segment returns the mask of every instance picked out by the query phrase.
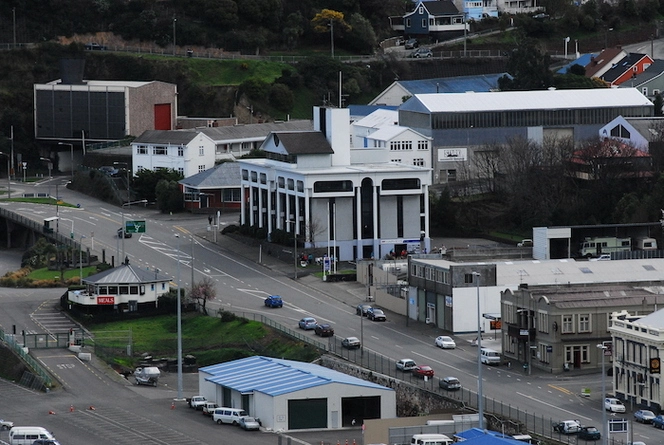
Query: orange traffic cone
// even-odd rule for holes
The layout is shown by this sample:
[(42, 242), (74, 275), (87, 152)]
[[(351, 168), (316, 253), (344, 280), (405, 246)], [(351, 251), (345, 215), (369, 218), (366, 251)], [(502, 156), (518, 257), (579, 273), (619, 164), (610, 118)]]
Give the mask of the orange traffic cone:
[(357, 440), (353, 439), (353, 445), (356, 445), (356, 441)]
[(74, 411), (74, 409), (73, 405), (70, 405), (70, 407), (69, 411), (72, 412)]
[(55, 415), (55, 412), (51, 410), (47, 413), (50, 415)]
[(350, 445), (348, 443), (348, 439), (346, 439), (345, 444), (346, 445)]
[(169, 409), (173, 410), (175, 409), (175, 405), (174, 401), (172, 401), (171, 406), (171, 408)]

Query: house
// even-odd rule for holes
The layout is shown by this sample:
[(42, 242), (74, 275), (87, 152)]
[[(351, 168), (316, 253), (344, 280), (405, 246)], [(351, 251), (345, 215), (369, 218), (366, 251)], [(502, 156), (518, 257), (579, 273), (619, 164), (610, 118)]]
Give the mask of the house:
[(595, 53), (589, 53), (587, 54), (578, 54), (576, 59), (569, 63), (565, 65), (561, 68), (556, 71), (556, 74), (560, 74), (563, 75), (568, 73), (572, 66), (578, 65), (584, 68), (584, 69), (599, 55)]
[(263, 426), (273, 431), (285, 431), (305, 429), (324, 429), (350, 427), (355, 424), (360, 425), (367, 419), (387, 419), (396, 417), (396, 396), (394, 390), (315, 364), (258, 356), (207, 366), (199, 369), (199, 393), (220, 406), (244, 409), (249, 415), (260, 418)]
[(388, 87), (371, 101), (368, 105), (376, 105), (399, 106), (411, 97), (417, 94), (450, 93), (483, 92), (498, 91), (498, 81), (502, 76), (512, 77), (507, 73), (498, 73), (496, 74), (490, 74), (471, 76), (464, 76), (403, 81), (399, 80), (395, 81)]
[(132, 312), (137, 311), (144, 307), (152, 308), (157, 307), (158, 297), (169, 292), (171, 277), (161, 274), (157, 270), (151, 271), (130, 264), (126, 262), (117, 267), (109, 269), (83, 279), (85, 290), (69, 290), (67, 296), (69, 303), (73, 305), (78, 305), (88, 310), (110, 310), (123, 312), (127, 311)]
[(611, 315), (609, 328), (612, 341), (611, 345), (613, 376), (614, 389), (616, 397), (640, 407), (652, 410), (657, 413), (661, 411), (664, 404), (664, 387), (661, 383), (661, 361), (664, 356), (664, 310), (660, 309), (648, 314), (641, 311), (617, 311)]
[(605, 139), (609, 138), (616, 141), (620, 141), (630, 146), (638, 149), (649, 154), (651, 143), (661, 143), (664, 139), (664, 117), (634, 118), (625, 118), (622, 116), (618, 116), (599, 130), (600, 139)]
[(463, 34), (464, 30), (468, 26), (464, 21), (464, 14), (460, 12), (452, 1), (448, 0), (444, 0), (424, 1), (420, 0), (416, 5), (414, 10), (401, 17), (389, 17), (391, 28), (396, 31), (401, 31), (404, 35), (413, 36), (428, 36), (435, 41), (445, 36), (458, 35)]
[[(610, 314), (624, 310), (643, 315), (650, 314), (664, 303), (664, 294), (659, 277), (654, 277), (657, 282), (644, 286), (596, 283), (591, 286), (569, 284), (565, 286), (540, 285), (536, 286), (522, 285), (516, 290), (505, 290), (501, 296), (501, 309), (503, 358), (552, 373), (557, 373), (582, 369), (601, 369), (603, 350), (597, 348), (596, 344), (611, 341), (609, 318)], [(633, 260), (609, 261), (627, 263)]]
[(616, 179), (624, 179), (645, 178), (654, 176), (653, 160), (650, 154), (632, 146), (621, 140), (610, 138), (606, 138), (591, 144), (587, 144), (579, 150), (574, 151), (567, 162), (569, 175), (581, 180), (592, 181), (609, 178)]
[[(463, 10), (465, 13), (467, 21), (479, 21), (485, 18), (492, 17), (498, 17), (499, 13), (498, 4), (498, 0), (464, 0), (463, 5)], [(535, 0), (525, 1), (522, 0), (520, 3), (530, 3)], [(505, 5), (510, 0), (506, 0)]]
[(349, 109), (315, 108), (314, 109), (314, 131), (274, 132), (266, 138), (261, 148), (268, 156), (260, 159), (241, 159), (242, 202), (241, 223), (265, 230), (269, 237), (274, 230), (281, 230), (298, 236), (307, 248), (333, 248), (335, 257), (341, 260), (380, 257), (392, 250), (404, 250), (429, 249), (428, 189), (430, 184), (430, 170), (424, 167), (390, 162), (395, 153), (385, 148), (374, 149), (370, 162), (366, 162), (366, 148), (350, 149)]
[(642, 92), (642, 94), (652, 100), (664, 90), (664, 60), (654, 60), (650, 66), (641, 73), (639, 73), (629, 82), (624, 82), (620, 87), (635, 88)]
[(604, 74), (607, 71), (627, 56), (627, 53), (619, 47), (609, 48), (602, 50), (595, 58), (591, 57), (590, 63), (585, 66), (586, 70), (586, 77), (590, 78), (595, 77), (601, 78)]
[(150, 130), (144, 132), (131, 143), (132, 151), (132, 171), (134, 175), (139, 171), (145, 169), (153, 170), (164, 169), (172, 169), (182, 174), (185, 178), (212, 168), (215, 164), (215, 144), (210, 138), (200, 131), (182, 131), (176, 130), (168, 131)]
[[(638, 75), (642, 73), (652, 65), (653, 59), (646, 54), (630, 53), (613, 65), (600, 76), (597, 76), (612, 86), (620, 85), (628, 81), (634, 80)], [(633, 86), (633, 81), (629, 84)]]
[(204, 210), (218, 210), (240, 209), (240, 168), (238, 162), (224, 162), (212, 168), (179, 181), (180, 187), (184, 196), (184, 208), (191, 211)]

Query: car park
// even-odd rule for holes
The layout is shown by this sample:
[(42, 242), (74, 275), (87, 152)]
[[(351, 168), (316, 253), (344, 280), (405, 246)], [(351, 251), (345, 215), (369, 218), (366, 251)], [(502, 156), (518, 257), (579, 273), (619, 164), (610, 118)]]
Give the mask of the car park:
[(435, 345), (438, 347), (445, 349), (454, 349), (456, 348), (456, 344), (454, 340), (450, 337), (448, 336), (438, 336), (435, 340)]
[(404, 359), (400, 359), (400, 360), (396, 362), (396, 369), (406, 372), (413, 371), (411, 370), (417, 366), (417, 365), (415, 361), (411, 359), (406, 358)]
[(132, 234), (124, 229), (122, 228), (120, 228), (117, 230), (117, 234), (118, 238), (131, 238), (132, 236)]
[(266, 307), (275, 308), (279, 308), (283, 307), (283, 301), (281, 297), (277, 295), (272, 295), (266, 298), (264, 303)]
[(371, 304), (363, 303), (364, 304), (359, 304), (356, 308), (356, 314), (359, 315), (367, 316), (368, 310), (373, 307), (372, 306)]
[(561, 421), (553, 425), (553, 430), (556, 432), (567, 435), (572, 434), (577, 434), (581, 428), (581, 426), (579, 422), (575, 420), (564, 420), (566, 421)]
[(433, 377), (434, 375), (434, 371), (430, 366), (426, 365), (418, 365), (412, 369), (412, 374), (419, 377)]
[(654, 417), (651, 423), (655, 428), (664, 429), (664, 416), (660, 414)]
[(404, 47), (406, 49), (414, 49), (419, 47), (419, 43), (417, 39), (413, 38), (411, 38), (405, 42)]
[(386, 321), (386, 316), (383, 310), (373, 307), (367, 311), (367, 317), (369, 320), (376, 321)]
[(606, 410), (613, 413), (625, 413), (626, 409), (625, 406), (619, 399), (615, 398), (605, 398), (604, 404), (605, 410)]
[(317, 323), (317, 321), (315, 318), (311, 317), (306, 317), (301, 319), (298, 323), (299, 328), (305, 330), (314, 330)]
[(640, 422), (646, 424), (652, 423), (653, 420), (656, 416), (653, 411), (647, 410), (637, 410), (634, 414), (634, 419), (636, 422)]
[(342, 346), (347, 349), (357, 349), (361, 347), (361, 343), (359, 339), (356, 337), (347, 337), (342, 340)]
[(414, 58), (429, 58), (433, 57), (433, 55), (432, 51), (428, 48), (419, 47), (409, 54), (409, 57)]
[(452, 391), (461, 389), (461, 385), (460, 381), (455, 377), (449, 376), (444, 378), (439, 381), (439, 387), (443, 389)]
[(318, 335), (322, 337), (329, 337), (334, 335), (334, 330), (331, 326), (330, 324), (317, 324), (314, 329), (316, 335)]
[(6, 421), (2, 419), (0, 419), (0, 429), (4, 430), (8, 430), (12, 428), (14, 425), (14, 423), (10, 421)]
[(601, 434), (597, 428), (593, 426), (585, 426), (581, 427), (578, 433), (578, 438), (585, 440), (593, 440), (593, 441), (601, 439)]
[(260, 424), (256, 418), (249, 416), (245, 416), (240, 418), (238, 425), (243, 429), (247, 431), (256, 431), (260, 429)]

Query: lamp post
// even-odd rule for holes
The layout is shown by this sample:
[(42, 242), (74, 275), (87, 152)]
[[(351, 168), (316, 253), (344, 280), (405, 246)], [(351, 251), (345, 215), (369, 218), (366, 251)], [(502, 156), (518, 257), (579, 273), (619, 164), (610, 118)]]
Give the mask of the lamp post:
[(466, 58), (467, 54), (467, 20), (468, 12), (466, 11), (464, 11), (463, 21), (464, 25), (464, 58)]
[(59, 142), (58, 145), (68, 145), (70, 146), (71, 160), (71, 180), (73, 183), (74, 175), (74, 161), (73, 148), (73, 144), (69, 143), (67, 143)]
[(4, 153), (0, 153), (0, 156), (4, 156), (7, 157), (7, 174), (8, 176), (7, 180), (8, 198), (11, 199), (11, 185), (10, 181), (11, 177), (10, 156), (9, 154)]
[(329, 23), (331, 34), (331, 57), (334, 58), (334, 20), (332, 19), (330, 19), (330, 23)]
[(115, 161), (114, 160), (113, 165), (124, 165), (125, 167), (126, 172), (127, 190), (127, 205), (130, 206), (131, 204), (130, 192), (129, 165), (127, 162), (123, 162)]
[(291, 223), (292, 225), (292, 232), (294, 240), (294, 248), (293, 252), (294, 260), (294, 279), (296, 280), (298, 279), (297, 260), (297, 244), (296, 225), (296, 221), (297, 220), (294, 219), (290, 220), (286, 220), (286, 223)]
[(177, 272), (177, 358), (178, 362), (177, 367), (177, 377), (178, 395), (176, 400), (181, 402), (183, 399), (182, 369), (182, 332), (181, 309), (181, 290), (180, 267), (180, 242), (181, 240), (179, 234), (174, 234), (178, 241)]
[(600, 408), (602, 412), (602, 428), (601, 432), (602, 440), (602, 445), (608, 445), (608, 424), (606, 410), (604, 406), (604, 400), (606, 396), (606, 383), (605, 360), (605, 350), (608, 348), (603, 344), (597, 344), (597, 347), (600, 351), (602, 358), (601, 367), (602, 371), (602, 389), (601, 404)]
[(49, 174), (48, 172), (49, 178), (52, 178), (52, 168), (53, 166), (52, 161), (50, 158), (40, 157), (40, 160), (48, 162), (47, 166), (48, 168)]
[(605, 49), (608, 49), (608, 33), (614, 30), (612, 29), (614, 28), (607, 28), (605, 31)]
[[(82, 240), (86, 238), (86, 236), (84, 235), (80, 235), (79, 250), (79, 263), (80, 279), (79, 284), (82, 284), (83, 271), (82, 262)], [(72, 220), (72, 224), (73, 226), (73, 222)]]
[(483, 401), (482, 378), (481, 351), (481, 319), (479, 282), (481, 275), (479, 272), (471, 272), (476, 282), (477, 306), (477, 355), (478, 377), (478, 413), (479, 417), (478, 422), (478, 428), (483, 430)]
[(176, 53), (176, 24), (177, 20), (176, 17), (173, 17), (173, 55), (177, 54)]

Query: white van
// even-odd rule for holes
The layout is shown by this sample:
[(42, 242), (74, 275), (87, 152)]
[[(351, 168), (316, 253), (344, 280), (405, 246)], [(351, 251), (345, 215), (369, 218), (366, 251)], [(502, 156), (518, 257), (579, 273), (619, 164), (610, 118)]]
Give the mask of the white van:
[(481, 348), (481, 363), (489, 365), (499, 365), (501, 362), (501, 356), (499, 352), (495, 350), (488, 348)]
[(15, 427), (12, 427), (9, 432), (9, 445), (32, 445), (35, 440), (42, 439), (46, 439), (53, 440), (55, 445), (59, 445), (52, 434), (44, 428), (33, 426), (19, 426)]
[(444, 434), (416, 434), (412, 436), (411, 445), (451, 445), (454, 441)]
[(244, 410), (236, 408), (220, 407), (215, 409), (213, 415), (213, 419), (217, 424), (221, 424), (225, 423), (229, 424), (238, 425), (240, 418), (248, 415)]

